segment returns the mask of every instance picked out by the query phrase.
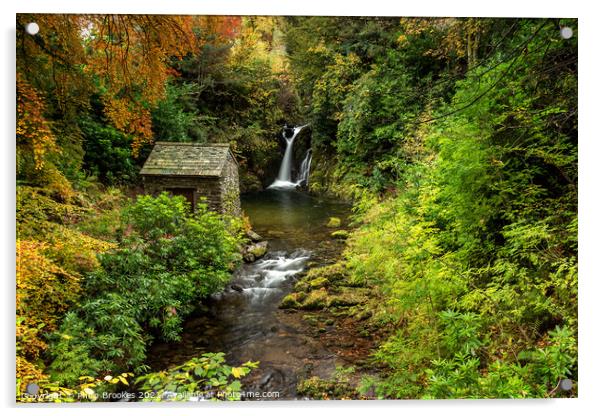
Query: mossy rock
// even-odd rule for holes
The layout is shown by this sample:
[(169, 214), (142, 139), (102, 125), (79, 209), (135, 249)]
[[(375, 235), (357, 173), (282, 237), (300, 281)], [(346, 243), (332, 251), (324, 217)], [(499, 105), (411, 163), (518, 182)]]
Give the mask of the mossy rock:
[(373, 313), (371, 310), (367, 309), (365, 309), (356, 314), (355, 317), (356, 320), (361, 321), (368, 319), (371, 317), (372, 317)]
[(301, 306), (302, 309), (309, 310), (315, 310), (322, 309), (326, 307), (328, 303), (328, 296), (327, 292), (324, 287), (320, 289), (311, 291), (304, 300)]
[(310, 291), (310, 286), (308, 282), (304, 279), (297, 281), (296, 284), (294, 286), (294, 290), (297, 292), (306, 292)]
[(318, 277), (309, 281), (308, 282), (308, 286), (309, 285), (311, 289), (318, 289), (324, 287), (328, 285), (329, 281), (327, 278), (323, 277)]
[(331, 297), (328, 300), (328, 306), (330, 307), (353, 306), (357, 305), (363, 302), (359, 299), (354, 297), (346, 297), (338, 295), (336, 295)]
[(267, 241), (263, 241), (246, 246), (243, 255), (244, 260), (248, 262), (252, 262), (262, 257), (267, 253), (268, 245)]
[(298, 293), (292, 293), (287, 295), (282, 299), (282, 300), (279, 305), (279, 308), (284, 309), (299, 309), (301, 306), (300, 302), (299, 295)]
[(366, 296), (365, 296), (353, 289), (339, 291), (339, 293), (329, 296), (328, 303), (329, 307), (353, 306), (365, 303), (367, 300)]
[(337, 217), (330, 217), (329, 220), (328, 224), (327, 222), (327, 227), (333, 228), (337, 228), (341, 226), (341, 219)]
[(346, 380), (330, 380), (320, 379), (317, 375), (310, 378), (302, 380), (297, 384), (297, 392), (303, 396), (315, 399), (321, 399), (330, 398), (341, 399), (345, 398), (349, 399), (358, 397), (358, 394), (355, 388)]
[(303, 315), (302, 319), (308, 324), (312, 326), (318, 326), (319, 322), (318, 321), (318, 317), (317, 317), (314, 315)]
[(328, 280), (331, 284), (345, 280), (347, 273), (346, 269), (342, 263), (337, 263), (319, 268), (310, 269), (307, 274), (304, 280), (308, 282), (318, 278), (324, 278)]
[(307, 298), (308, 294), (304, 292), (299, 292), (295, 294), (298, 302), (302, 302)]
[(252, 230), (248, 230), (247, 232), (246, 230), (246, 236), (253, 242), (258, 242), (262, 240), (263, 239), (259, 234)]
[(368, 330), (364, 329), (359, 332), (359, 335), (364, 338), (371, 339), (372, 337), (372, 335)]
[(332, 238), (343, 240), (347, 239), (349, 236), (349, 232), (345, 230), (338, 230), (336, 231), (335, 231), (330, 234)]
[(247, 250), (251, 253), (257, 258), (259, 258), (266, 254), (268, 246), (267, 242), (265, 241), (264, 241), (251, 245), (250, 248)]

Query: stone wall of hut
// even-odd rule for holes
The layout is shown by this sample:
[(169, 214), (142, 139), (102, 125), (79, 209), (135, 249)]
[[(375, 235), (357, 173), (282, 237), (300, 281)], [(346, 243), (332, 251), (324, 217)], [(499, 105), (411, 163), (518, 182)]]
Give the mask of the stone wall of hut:
[(235, 216), (241, 216), (241, 210), (239, 188), (238, 167), (231, 155), (228, 155), (228, 159), (225, 164), (221, 177), (200, 177), (169, 175), (143, 175), (143, 182), (146, 193), (156, 195), (171, 189), (193, 189), (194, 206), (196, 207), (201, 203), (207, 204), (210, 210)]

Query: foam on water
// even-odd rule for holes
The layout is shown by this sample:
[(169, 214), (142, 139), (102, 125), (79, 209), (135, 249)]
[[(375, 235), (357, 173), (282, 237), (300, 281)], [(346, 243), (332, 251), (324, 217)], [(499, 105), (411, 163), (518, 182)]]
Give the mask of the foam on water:
[(239, 289), (230, 291), (230, 295), (234, 295), (237, 291), (243, 296), (250, 299), (251, 303), (255, 304), (260, 301), (264, 301), (273, 296), (281, 295), (285, 285), (291, 282), (297, 274), (301, 273), (305, 269), (305, 264), (310, 257), (310, 252), (302, 250), (298, 250), (292, 253), (277, 252), (268, 254), (268, 257), (259, 260), (251, 264), (243, 266), (238, 276), (232, 283), (233, 287), (238, 285)]

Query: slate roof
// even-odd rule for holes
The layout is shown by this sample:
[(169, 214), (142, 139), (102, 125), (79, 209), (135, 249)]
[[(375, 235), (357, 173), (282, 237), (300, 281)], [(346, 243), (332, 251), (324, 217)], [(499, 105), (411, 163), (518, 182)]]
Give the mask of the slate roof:
[(217, 143), (211, 144), (205, 144), (174, 142), (156, 142), (140, 173), (142, 175), (196, 176), (205, 177), (217, 177), (221, 176), (224, 165), (230, 152), (228, 144)]

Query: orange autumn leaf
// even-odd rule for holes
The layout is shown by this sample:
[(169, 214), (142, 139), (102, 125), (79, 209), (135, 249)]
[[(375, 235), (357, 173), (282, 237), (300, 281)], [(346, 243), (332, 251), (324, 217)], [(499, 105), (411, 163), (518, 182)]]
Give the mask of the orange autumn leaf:
[[(79, 105), (86, 105), (74, 91), (91, 94), (92, 86), (99, 91), (107, 119), (118, 129), (132, 136), (133, 154), (137, 155), (141, 146), (152, 141), (151, 108), (165, 96), (165, 84), (169, 77), (177, 75), (170, 65), (172, 61), (199, 51), (205, 41), (203, 36), (198, 36), (199, 31), (215, 34), (216, 40), (222, 41), (236, 36), (241, 18), (236, 16), (108, 15), (59, 15), (37, 14), (32, 16), (41, 28), (38, 35), (24, 37), (19, 47), (23, 50), (22, 55), (32, 60), (31, 64), (47, 66), (53, 75), (54, 88), (59, 105), (66, 105), (75, 102)], [(30, 67), (23, 67), (22, 72), (30, 71)], [(33, 73), (27, 75), (35, 77)]]
[(44, 109), (44, 105), (42, 100), (36, 91), (23, 77), (20, 73), (17, 73), (17, 114), (16, 133), (18, 146), (29, 149), (33, 154), (35, 165), (35, 169), (39, 170), (43, 168), (45, 154), (59, 151), (55, 138), (49, 127), (48, 123), (43, 114)]

